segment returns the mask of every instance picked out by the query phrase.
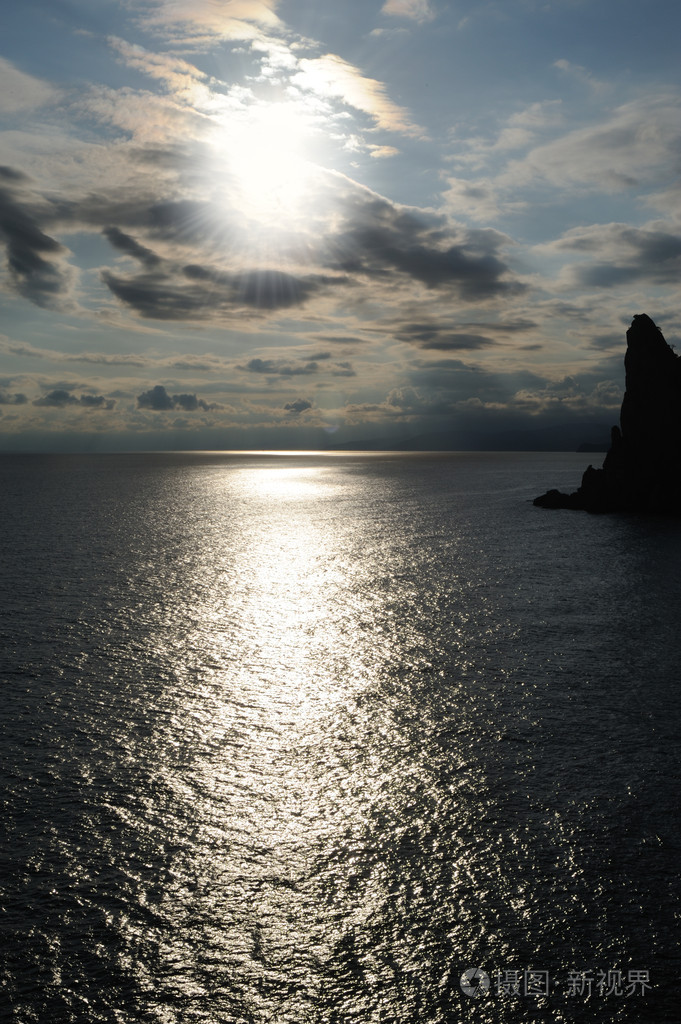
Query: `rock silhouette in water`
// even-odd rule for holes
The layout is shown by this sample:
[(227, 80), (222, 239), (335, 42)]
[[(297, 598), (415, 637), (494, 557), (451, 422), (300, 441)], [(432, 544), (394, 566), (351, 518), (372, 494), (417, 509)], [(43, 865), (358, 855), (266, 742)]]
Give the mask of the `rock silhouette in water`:
[(620, 427), (612, 427), (611, 444), (601, 469), (587, 468), (577, 491), (570, 495), (552, 489), (534, 500), (535, 505), (550, 508), (582, 509), (593, 512), (630, 511), (681, 514), (681, 479), (679, 461), (681, 454), (681, 358), (674, 353), (651, 318), (644, 314), (635, 315), (627, 334), (627, 351), (625, 356), (626, 388), (620, 415)]

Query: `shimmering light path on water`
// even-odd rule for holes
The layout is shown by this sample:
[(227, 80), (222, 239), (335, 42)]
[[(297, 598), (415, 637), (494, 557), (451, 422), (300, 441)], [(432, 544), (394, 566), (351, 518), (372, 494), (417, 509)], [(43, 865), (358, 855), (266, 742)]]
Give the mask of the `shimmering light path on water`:
[[(473, 1021), (678, 1021), (679, 704), (681, 528), (671, 521), (538, 510), (527, 500), (549, 487), (577, 484), (585, 457), (533, 455), (369, 456), (222, 456), (208, 455), (2, 458), (2, 647), (4, 810), (1, 996), (13, 1021), (367, 1024)], [(520, 973), (521, 995), (466, 996), (458, 979), (470, 967)], [(649, 971), (650, 989), (599, 995), (597, 973)], [(523, 971), (548, 972), (549, 997), (523, 995)], [(592, 971), (593, 991), (568, 995), (570, 971)]]

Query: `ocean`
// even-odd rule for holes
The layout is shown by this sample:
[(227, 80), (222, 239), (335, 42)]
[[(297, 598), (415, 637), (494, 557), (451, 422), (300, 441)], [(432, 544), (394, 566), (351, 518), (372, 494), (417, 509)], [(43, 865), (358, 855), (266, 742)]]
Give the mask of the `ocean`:
[(681, 523), (664, 518), (542, 510), (531, 499), (551, 487), (574, 490), (591, 455), (533, 453), (369, 454), (170, 453), (0, 457), (0, 709), (3, 807), (0, 876), (0, 1020), (57, 1024), (425, 1024), (601, 1021), (680, 1022), (680, 788)]

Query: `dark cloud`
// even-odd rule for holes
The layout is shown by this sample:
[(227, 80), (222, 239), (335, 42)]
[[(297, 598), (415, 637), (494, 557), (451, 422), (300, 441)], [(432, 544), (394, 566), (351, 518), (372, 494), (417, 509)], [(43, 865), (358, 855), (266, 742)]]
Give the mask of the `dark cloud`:
[(424, 349), (448, 351), (469, 350), (475, 350), (496, 344), (492, 339), (484, 335), (468, 333), (454, 333), (430, 323), (407, 323), (394, 333), (397, 338)]
[(622, 333), (613, 333), (598, 334), (588, 342), (588, 347), (597, 350), (603, 350), (616, 349), (621, 351), (622, 347)]
[(331, 376), (342, 377), (356, 377), (356, 372), (349, 361), (336, 363)]
[(160, 257), (151, 250), (137, 242), (133, 237), (125, 233), (117, 227), (109, 226), (104, 228), (102, 232), (112, 245), (120, 251), (137, 259), (147, 266), (152, 267), (160, 264)]
[(170, 395), (162, 385), (157, 385), (137, 397), (137, 407), (157, 411), (166, 411), (180, 408), (186, 411), (210, 411), (221, 407), (215, 403), (209, 404), (195, 394), (178, 394)]
[(176, 244), (199, 245), (214, 234), (215, 210), (210, 203), (192, 200), (157, 200), (152, 196), (144, 194), (141, 187), (137, 195), (130, 191), (110, 196), (91, 192), (76, 201), (66, 200), (54, 204), (54, 215), (64, 223), (85, 225), (103, 230), (108, 226), (113, 226), (124, 233), (134, 230), (142, 231), (155, 239)]
[[(410, 374), (414, 392), (425, 396), (431, 412), (438, 416), (448, 405), (452, 415), (479, 420), (479, 427), (483, 428), (485, 416), (500, 423), (505, 416), (517, 426), (524, 415), (535, 417), (534, 426), (535, 432), (541, 422), (552, 423), (557, 426), (569, 420), (612, 417), (616, 420), (623, 390), (621, 354), (615, 359), (607, 359), (587, 371), (553, 380), (525, 370), (495, 372), (454, 359), (414, 360)], [(589, 440), (588, 435), (577, 440)]]
[(419, 343), (421, 348), (427, 349), (447, 351), (470, 350), (474, 350), (490, 346), (496, 344), (493, 340), (485, 336), (474, 334), (446, 334), (429, 338), (426, 338)]
[(114, 407), (115, 402), (100, 395), (92, 395), (82, 394), (79, 400), (81, 405), (90, 408), (110, 409)]
[(577, 285), (592, 288), (611, 288), (639, 281), (646, 281), (659, 285), (677, 284), (681, 273), (681, 235), (658, 230), (633, 228), (622, 224), (608, 224), (601, 228), (575, 229), (557, 243), (556, 249), (597, 254), (602, 258), (592, 261), (578, 264), (572, 268), (571, 277)]
[(161, 411), (169, 410), (174, 408), (174, 401), (163, 386), (157, 385), (137, 397), (137, 404), (139, 408), (146, 408)]
[(78, 399), (67, 391), (61, 389), (57, 389), (50, 392), (41, 398), (34, 400), (33, 404), (36, 406), (55, 407), (65, 407), (63, 406), (78, 404)]
[(345, 223), (338, 234), (329, 238), (323, 260), (324, 264), (347, 273), (387, 281), (395, 272), (409, 277), (433, 289), (452, 289), (465, 301), (475, 301), (502, 295), (518, 294), (525, 290), (525, 286), (508, 278), (509, 267), (498, 255), (499, 248), (509, 240), (495, 231), (472, 231), (456, 233), (443, 217), (398, 207), (380, 197), (358, 191), (347, 198)]
[(46, 308), (57, 308), (63, 305), (65, 297), (70, 291), (73, 273), (64, 260), (66, 250), (58, 241), (44, 232), (40, 226), (38, 210), (30, 194), (22, 189), (27, 179), (19, 172), (15, 172), (10, 168), (4, 168), (1, 178), (7, 185), (0, 188), (0, 240), (5, 244), (10, 275), (17, 292), (37, 305)]
[(236, 275), (233, 281), (238, 301), (252, 307), (259, 309), (271, 309), (286, 308), (303, 304), (311, 295), (318, 291), (321, 283), (327, 284), (334, 283), (334, 279), (324, 278), (315, 278), (301, 279), (280, 271), (262, 270)]
[(22, 405), (28, 402), (27, 396), (21, 393), (10, 393), (0, 390), (0, 405)]
[(312, 295), (340, 279), (318, 276), (299, 278), (284, 272), (269, 270), (261, 270), (232, 274), (197, 265), (188, 265), (182, 268), (182, 279), (169, 267), (131, 277), (119, 276), (108, 270), (102, 272), (102, 280), (116, 297), (145, 318), (162, 319), (199, 319), (219, 314), (234, 314), (245, 306), (258, 310), (267, 311), (304, 304)]
[(69, 406), (79, 406), (91, 409), (98, 409), (111, 410), (115, 405), (115, 401), (100, 395), (93, 395), (83, 394), (77, 397), (65, 389), (56, 389), (33, 401), (33, 406), (63, 408)]
[[(330, 289), (376, 283), (396, 286), (406, 277), (430, 289), (453, 292), (459, 299), (470, 302), (517, 294), (526, 287), (512, 278), (501, 251), (509, 239), (497, 232), (454, 228), (442, 215), (401, 207), (349, 183), (340, 203), (341, 217), (306, 248), (306, 259), (320, 268), (316, 273), (298, 274), (255, 266), (238, 272), (202, 263), (199, 255), (209, 242), (218, 242), (226, 253), (234, 243), (228, 219), (217, 217), (214, 202), (170, 198), (163, 201), (131, 191), (109, 196), (91, 193), (77, 200), (27, 201), (29, 194), (23, 180), (11, 171), (0, 177), (0, 232), (7, 245), (10, 269), (18, 292), (43, 306), (58, 305), (70, 289), (72, 273), (64, 258), (66, 251), (48, 232), (49, 225), (69, 231), (100, 230), (114, 248), (140, 262), (139, 273), (123, 274), (106, 267), (100, 278), (116, 299), (143, 319), (170, 320), (210, 320), (251, 311), (264, 313), (299, 307)], [(462, 335), (487, 337), (487, 330), (470, 328), (432, 345), (441, 349), (463, 347)], [(357, 337), (326, 335), (319, 340), (356, 345)], [(157, 252), (153, 241), (165, 243)]]
[(173, 395), (173, 399), (175, 406), (181, 408), (186, 411), (195, 411), (200, 409), (204, 412), (218, 407), (214, 404), (208, 404), (203, 399), (199, 399), (196, 394), (186, 393)]
[(0, 165), (0, 178), (10, 182), (28, 182), (29, 180), (27, 176), (21, 171), (5, 165)]
[(318, 363), (313, 360), (298, 364), (292, 364), (280, 360), (253, 358), (244, 366), (237, 366), (238, 369), (269, 376), (283, 376), (287, 377), (301, 375), (308, 375), (317, 373), (319, 369)]
[(500, 343), (483, 331), (502, 335), (519, 333), (534, 329), (537, 325), (534, 321), (524, 320), (506, 323), (480, 322), (454, 323), (437, 319), (426, 314), (420, 319), (415, 321), (395, 319), (385, 322), (385, 330), (398, 340), (406, 342), (422, 349), (440, 351), (458, 351), (477, 350), (495, 345)]
[(591, 264), (575, 269), (574, 274), (576, 282), (581, 286), (592, 288), (612, 288), (641, 281), (647, 281), (657, 285), (671, 285), (676, 284), (681, 276), (681, 246), (678, 257), (659, 264), (612, 265), (608, 263)]
[(287, 403), (284, 407), (284, 409), (294, 415), (298, 415), (303, 412), (313, 407), (310, 401), (303, 399), (299, 399), (292, 403)]
[(167, 320), (194, 318), (198, 319), (204, 316), (207, 310), (225, 304), (216, 301), (214, 296), (200, 288), (188, 288), (180, 286), (169, 275), (143, 274), (129, 278), (120, 277), (107, 270), (100, 273), (103, 281), (117, 299), (133, 309), (144, 318)]
[(533, 330), (539, 326), (537, 322), (529, 319), (523, 319), (510, 322), (501, 322), (487, 321), (483, 322), (477, 321), (466, 322), (459, 325), (460, 329), (476, 331), (487, 331), (505, 334), (513, 334)]
[(547, 380), (529, 371), (519, 371), (510, 373), (494, 372), (472, 364), (468, 364), (458, 359), (441, 358), (434, 360), (414, 360), (412, 364), (411, 378), (414, 384), (425, 392), (436, 395), (446, 395), (458, 402), (473, 399), (486, 403), (502, 404), (509, 402), (518, 391), (544, 390)]

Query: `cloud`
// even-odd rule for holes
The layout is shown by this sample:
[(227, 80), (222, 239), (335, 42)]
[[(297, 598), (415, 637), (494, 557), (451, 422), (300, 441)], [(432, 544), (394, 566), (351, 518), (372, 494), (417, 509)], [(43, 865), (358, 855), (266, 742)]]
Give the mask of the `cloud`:
[(116, 227), (110, 226), (104, 228), (102, 232), (113, 246), (126, 254), (135, 258), (144, 264), (150, 267), (157, 266), (160, 262), (160, 257), (151, 250), (140, 244), (133, 238)]
[(183, 0), (147, 0), (142, 6), (142, 22), (145, 27), (155, 29), (163, 34), (190, 42), (199, 43), (207, 38), (219, 38), (237, 40), (249, 40), (257, 37), (262, 29), (279, 30), (283, 26), (275, 12), (279, 0), (195, 0), (189, 5)]
[(259, 309), (273, 309), (286, 308), (304, 304), (311, 295), (324, 285), (337, 282), (333, 279), (310, 276), (306, 278), (297, 277), (282, 271), (270, 270), (254, 270), (234, 275), (232, 281), (237, 301), (242, 304)]
[(608, 90), (609, 86), (606, 83), (595, 78), (592, 73), (582, 66), (573, 63), (565, 59), (559, 59), (554, 62), (553, 66), (568, 75), (572, 77), (581, 84), (588, 86), (595, 93), (601, 93)]
[(322, 258), (328, 267), (362, 278), (388, 282), (393, 272), (423, 284), (426, 288), (452, 291), (465, 301), (478, 301), (504, 295), (520, 294), (526, 286), (510, 277), (508, 265), (500, 258), (499, 250), (511, 240), (506, 236), (491, 230), (464, 231), (451, 225), (444, 217), (410, 208), (400, 207), (373, 193), (358, 190), (346, 199), (345, 219), (335, 236), (326, 240), (327, 252)]
[(421, 334), (418, 341), (419, 347), (426, 349), (449, 351), (472, 350), (483, 348), (495, 344), (492, 340), (486, 336), (474, 334), (450, 334), (430, 336)]
[(611, 288), (639, 281), (662, 285), (677, 285), (681, 275), (681, 233), (670, 232), (665, 224), (657, 222), (650, 226), (637, 228), (619, 222), (571, 229), (554, 242), (538, 247), (538, 251), (570, 252), (595, 257), (569, 265), (562, 272), (561, 279), (568, 287)]
[(314, 360), (299, 364), (292, 364), (279, 360), (253, 358), (244, 366), (238, 366), (237, 369), (244, 370), (259, 374), (286, 377), (302, 375), (316, 374), (319, 369), (318, 362)]
[(0, 113), (9, 114), (24, 112), (47, 105), (58, 97), (59, 92), (47, 83), (21, 71), (5, 58), (0, 57)]
[[(426, 211), (402, 207), (337, 175), (331, 179), (336, 190), (329, 210), (320, 215), (317, 237), (305, 239), (306, 259), (333, 271), (333, 276), (316, 273), (297, 274), (260, 268), (237, 272), (194, 262), (176, 266), (167, 259), (157, 265), (157, 254), (122, 227), (106, 227), (107, 237), (122, 251), (141, 260), (146, 270), (130, 277), (106, 268), (101, 279), (118, 299), (146, 319), (202, 319), (241, 310), (274, 311), (303, 305), (313, 298), (341, 285), (388, 284), (404, 276), (430, 289), (454, 290), (464, 301), (479, 301), (504, 295), (520, 294), (526, 287), (513, 276), (500, 250), (510, 242), (507, 236), (491, 230), (464, 230), (451, 225), (446, 218)], [(90, 199), (90, 207), (80, 211), (80, 216), (94, 220), (103, 215), (170, 243), (179, 256), (181, 246), (196, 247), (205, 242), (204, 223), (211, 218), (209, 208), (185, 201), (121, 206), (117, 210), (107, 202), (99, 212)]]
[(26, 395), (21, 393), (9, 393), (0, 389), (0, 405), (23, 405), (27, 403), (28, 399)]
[(174, 408), (175, 404), (173, 399), (167, 392), (164, 386), (158, 385), (138, 396), (137, 401), (138, 407), (152, 409), (156, 411), (166, 411)]
[(312, 408), (312, 402), (305, 399), (298, 399), (291, 403), (287, 403), (284, 407), (285, 410), (291, 414), (296, 416)]
[(109, 37), (109, 44), (126, 64), (162, 82), (177, 96), (183, 96), (190, 101), (196, 98), (196, 85), (205, 81), (208, 76), (193, 65), (181, 58), (173, 54), (154, 53), (137, 44), (131, 44), (117, 37)]
[[(161, 201), (147, 194), (144, 182), (105, 196), (96, 192), (49, 202), (29, 192), (27, 185), (7, 173), (0, 185), (0, 227), (6, 239), (15, 289), (35, 303), (56, 308), (69, 300), (74, 275), (66, 262), (66, 250), (47, 228), (53, 226), (70, 234), (80, 231), (100, 231), (117, 252), (132, 258), (140, 266), (127, 274), (118, 266), (101, 267), (100, 280), (119, 303), (143, 319), (167, 321), (223, 321), (237, 316), (252, 318), (304, 306), (313, 301), (332, 298), (341, 286), (349, 301), (362, 301), (361, 290), (395, 287), (410, 279), (417, 287), (447, 292), (468, 303), (521, 294), (527, 287), (513, 276), (503, 253), (511, 239), (496, 231), (463, 229), (434, 212), (399, 206), (338, 174), (326, 174), (320, 187), (323, 197), (312, 224), (301, 228), (296, 240), (302, 269), (276, 270), (260, 266), (258, 253), (244, 250), (240, 259), (253, 259), (253, 267), (234, 268), (234, 236), (228, 214), (217, 210), (213, 202), (171, 196)], [(223, 266), (205, 262), (206, 256), (223, 261)]]
[(47, 308), (61, 308), (66, 307), (76, 273), (65, 261), (66, 249), (56, 240), (45, 233), (38, 224), (38, 208), (43, 215), (48, 211), (43, 203), (39, 203), (28, 193), (26, 178), (11, 168), (0, 167), (0, 241), (5, 243), (10, 277), (17, 292), (37, 305)]
[[(443, 351), (473, 351), (492, 347), (503, 343), (507, 335), (526, 334), (531, 332), (538, 326), (535, 321), (524, 319), (513, 321), (467, 321), (457, 323), (449, 319), (423, 314), (419, 320), (410, 320), (404, 315), (400, 317), (387, 319), (381, 323), (380, 328), (386, 335), (424, 350)], [(514, 350), (519, 347), (516, 341)]]
[(0, 339), (0, 352), (8, 355), (59, 363), (82, 363), (105, 367), (126, 366), (144, 368), (178, 369), (192, 371), (223, 371), (231, 369), (233, 364), (230, 360), (208, 353), (202, 355), (188, 354), (177, 354), (168, 356), (144, 355), (138, 353), (112, 352), (64, 352), (54, 349), (39, 348), (24, 342), (19, 343)]
[(492, 222), (499, 217), (503, 205), (500, 200), (498, 191), (493, 184), (483, 179), (472, 181), (457, 177), (447, 177), (449, 187), (442, 193), (442, 198), (447, 207), (456, 215), (481, 222)]
[(488, 152), (502, 151), (526, 148), (539, 132), (549, 127), (554, 127), (562, 122), (562, 100), (553, 100), (533, 103), (510, 116), (495, 142), (488, 147)]
[(299, 70), (291, 79), (292, 83), (302, 89), (311, 91), (321, 96), (340, 99), (345, 103), (369, 115), (379, 128), (412, 136), (423, 136), (423, 130), (413, 123), (407, 111), (397, 105), (388, 97), (386, 87), (382, 82), (363, 76), (359, 69), (336, 55), (330, 53), (318, 58), (304, 58), (299, 61)]
[(337, 362), (332, 370), (332, 376), (339, 377), (356, 377), (357, 375), (351, 363), (346, 361), (347, 362)]
[(361, 345), (365, 345), (368, 339), (352, 335), (319, 334), (315, 336), (317, 341), (328, 343), (350, 346)]
[(411, 19), (421, 23), (432, 19), (435, 15), (429, 0), (386, 0), (381, 10), (382, 14)]
[[(30, 191), (26, 177), (11, 168), (0, 168), (0, 240), (6, 244), (10, 277), (17, 293), (45, 308), (66, 308), (70, 301), (76, 272), (67, 264), (65, 247), (44, 228), (45, 223), (57, 225), (67, 232), (98, 229), (118, 251), (138, 261), (143, 268), (137, 273), (127, 275), (107, 266), (100, 271), (101, 280), (115, 297), (143, 318), (166, 320), (219, 318), (249, 310), (267, 312), (303, 305), (312, 297), (343, 282), (343, 277), (307, 273), (302, 275), (258, 267), (236, 271), (194, 262), (181, 262), (182, 255), (196, 256), (212, 242), (206, 227), (215, 221), (215, 211), (210, 203), (178, 199), (155, 201), (144, 196), (144, 189), (107, 197), (92, 192), (84, 197), (49, 202)], [(165, 257), (134, 235), (129, 229), (165, 244), (175, 258)]]
[[(473, 187), (482, 187), (487, 191), (498, 188), (497, 180), (484, 179), (481, 172), (492, 160), (498, 166), (499, 158), (514, 150), (526, 150), (536, 139), (539, 134), (555, 131), (564, 121), (563, 100), (547, 100), (532, 103), (509, 115), (496, 135), (491, 138), (475, 135), (468, 139), (461, 138), (456, 140), (456, 149), (449, 157), (449, 161), (457, 168), (477, 172), (473, 181), (461, 181)], [(490, 207), (491, 215), (495, 215), (496, 206)], [(460, 179), (452, 178), (454, 186)]]
[(430, 319), (417, 322), (406, 322), (400, 323), (395, 327), (394, 334), (398, 340), (405, 341), (419, 348), (445, 351), (474, 350), (495, 345), (494, 341), (485, 335), (477, 333), (463, 333), (452, 331), (451, 326)]
[(106, 269), (101, 272), (101, 279), (116, 297), (144, 318), (167, 320), (200, 319), (236, 313), (245, 308), (260, 311), (269, 311), (302, 305), (313, 295), (328, 285), (337, 283), (340, 279), (311, 275), (305, 278), (274, 270), (257, 270), (234, 273), (221, 271), (192, 264), (182, 268), (182, 277), (171, 267), (126, 278)]
[(79, 398), (64, 389), (56, 389), (33, 401), (33, 406), (61, 408), (72, 406), (78, 406), (90, 409), (111, 410), (116, 405), (115, 400), (106, 398), (101, 395), (80, 394)]
[(373, 159), (384, 159), (393, 157), (399, 155), (400, 150), (392, 146), (385, 145), (381, 146), (375, 145), (369, 145), (368, 148), (370, 157)]
[[(125, 87), (117, 89), (98, 84), (87, 87), (72, 102), (71, 111), (74, 115), (96, 121), (105, 129), (112, 127), (121, 129), (129, 134), (136, 147), (147, 146), (147, 164), (155, 163), (157, 173), (171, 169), (171, 153), (178, 164), (182, 151), (182, 143), (198, 139), (206, 128), (205, 116), (201, 110), (193, 108), (188, 89), (179, 90), (174, 95), (165, 95), (152, 91)], [(124, 150), (119, 140), (118, 147), (107, 147), (107, 156), (112, 162), (111, 171), (119, 181), (127, 176), (124, 155), (129, 158), (136, 156), (136, 162), (143, 163), (141, 150), (136, 154)], [(82, 175), (85, 168), (101, 177), (104, 168), (96, 165), (102, 154), (101, 148), (92, 146), (88, 150), (92, 158), (82, 168), (75, 164), (74, 169)], [(192, 86), (196, 103), (201, 99), (195, 82)], [(81, 143), (82, 151), (87, 154), (88, 147)]]
[(217, 403), (210, 404), (198, 398), (196, 394), (176, 394), (170, 395), (162, 385), (157, 385), (137, 396), (137, 408), (148, 409), (159, 412), (172, 410), (179, 408), (188, 412), (200, 410), (205, 411), (210, 411), (221, 408)]
[(677, 94), (665, 93), (632, 101), (615, 109), (599, 122), (573, 131), (553, 141), (534, 148), (521, 160), (513, 161), (497, 180), (498, 185), (515, 186), (540, 181), (562, 188), (570, 187), (620, 191), (641, 186), (652, 181), (667, 181), (678, 172), (678, 139), (681, 132), (681, 106)]
[(423, 411), (425, 406), (430, 403), (425, 402), (423, 397), (418, 390), (412, 387), (399, 387), (390, 391), (386, 399), (387, 405), (398, 409), (402, 412), (406, 412)]

